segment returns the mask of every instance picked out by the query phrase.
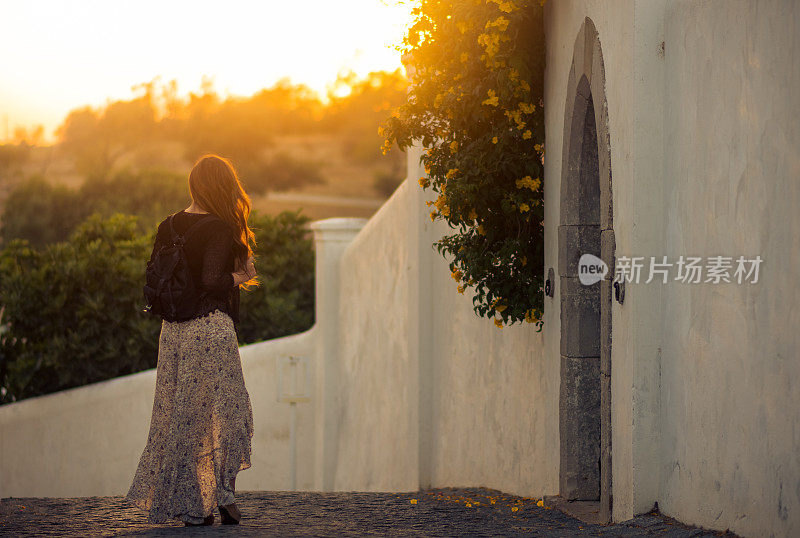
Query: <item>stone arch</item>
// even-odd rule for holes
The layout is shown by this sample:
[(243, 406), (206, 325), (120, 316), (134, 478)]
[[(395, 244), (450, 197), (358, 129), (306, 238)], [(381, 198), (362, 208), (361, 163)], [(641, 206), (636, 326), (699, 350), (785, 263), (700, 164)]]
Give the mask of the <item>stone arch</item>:
[[(609, 521), (611, 512), (611, 415), (610, 411), (611, 335), (611, 286), (614, 269), (614, 242), (611, 179), (610, 144), (602, 51), (598, 34), (592, 20), (586, 17), (575, 42), (568, 83), (565, 116), (558, 238), (558, 272), (560, 279), (561, 332), (560, 336), (561, 374), (559, 402), (560, 418), (560, 465), (559, 482), (560, 494), (565, 500), (598, 501), (601, 520)], [(586, 286), (581, 284), (578, 277), (578, 260), (585, 252), (603, 258), (609, 269), (602, 281)]]

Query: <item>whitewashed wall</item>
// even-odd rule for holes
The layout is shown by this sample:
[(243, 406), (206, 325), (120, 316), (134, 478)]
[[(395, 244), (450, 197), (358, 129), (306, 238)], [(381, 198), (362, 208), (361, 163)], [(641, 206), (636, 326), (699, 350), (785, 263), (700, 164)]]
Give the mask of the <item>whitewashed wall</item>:
[[(548, 266), (554, 266), (553, 247), (558, 220), (565, 91), (575, 39), (586, 16), (597, 26), (605, 64), (617, 256), (762, 256), (759, 284), (629, 284), (624, 305), (613, 304), (612, 393), (612, 443), (614, 519), (621, 520), (650, 509), (656, 501), (663, 512), (686, 522), (749, 536), (800, 536), (800, 316), (795, 306), (800, 300), (800, 54), (800, 14), (796, 1), (633, 1), (561, 0), (547, 4), (547, 61), (545, 105), (547, 133), (546, 178), (546, 218)], [(545, 349), (555, 357), (558, 334), (556, 309), (546, 310)]]
[(422, 192), (415, 179), (420, 176), (417, 151), (410, 153), (408, 178), (350, 244), (342, 256), (340, 270), (341, 301), (338, 318), (340, 341), (340, 417), (334, 489), (411, 490), (426, 486), (481, 485), (530, 496), (554, 493), (558, 474), (558, 361), (545, 361), (542, 351), (542, 336), (531, 323), (498, 330), (490, 320), (478, 318), (472, 309), (471, 295), (459, 295), (445, 259), (431, 246), (434, 240), (451, 231), (443, 223), (430, 223)]
[[(6, 405), (0, 407), (0, 497), (17, 496), (70, 497), (74, 496), (125, 495), (129, 487), (148, 435), (155, 385), (155, 368), (119, 378)], [(240, 347), (245, 383), (251, 398), (254, 420), (254, 435), (252, 442), (251, 468), (241, 472), (237, 479), (237, 490), (289, 489), (289, 404), (277, 402), (276, 357), (286, 355), (313, 356), (314, 329), (303, 333)], [(298, 489), (312, 489), (313, 479), (314, 415), (311, 405), (300, 403), (297, 411), (298, 461), (297, 483)]]
[(736, 2), (717, 0), (699, 3), (687, 1), (669, 2), (665, 17), (665, 109), (663, 129), (667, 151), (664, 176), (665, 253), (672, 257), (684, 254), (763, 257), (758, 284), (672, 285), (665, 286), (661, 388), (660, 506), (666, 512), (705, 526), (730, 529), (745, 536), (800, 536), (800, 268), (800, 5), (792, 0)]
[(472, 309), (471, 296), (458, 294), (448, 268), (442, 260), (434, 258), (432, 275), (433, 340), (429, 355), (433, 369), (433, 410), (432, 485), (437, 486), (461, 485), (484, 486), (521, 495), (538, 497), (558, 493), (559, 434), (558, 429), (559, 357), (547, 358), (543, 352), (543, 334), (527, 323), (499, 329), (489, 320), (477, 316)]
[(408, 332), (410, 323), (408, 307), (410, 273), (413, 269), (407, 247), (409, 220), (408, 189), (401, 187), (358, 234), (342, 255), (340, 278), (341, 301), (336, 322), (340, 336), (339, 391), (340, 419), (335, 474), (335, 489), (396, 490), (413, 490), (417, 488), (417, 444), (418, 440), (416, 358), (409, 354)]

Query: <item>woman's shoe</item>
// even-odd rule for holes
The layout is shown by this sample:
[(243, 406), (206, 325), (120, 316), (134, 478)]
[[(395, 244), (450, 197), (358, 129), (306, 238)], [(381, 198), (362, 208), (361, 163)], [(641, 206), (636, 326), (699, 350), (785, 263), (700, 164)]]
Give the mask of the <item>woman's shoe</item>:
[(213, 525), (215, 518), (214, 514), (212, 512), (209, 516), (205, 517), (203, 523), (198, 523), (184, 522), (186, 527), (187, 526), (204, 526)]
[(235, 503), (230, 505), (222, 506), (223, 505), (218, 506), (221, 516), (222, 520), (222, 524), (238, 524), (241, 518), (241, 514), (238, 509)]

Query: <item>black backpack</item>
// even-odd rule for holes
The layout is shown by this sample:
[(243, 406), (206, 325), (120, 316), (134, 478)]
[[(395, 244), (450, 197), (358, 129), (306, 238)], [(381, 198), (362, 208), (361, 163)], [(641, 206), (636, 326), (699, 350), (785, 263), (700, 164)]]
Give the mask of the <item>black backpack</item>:
[(209, 217), (201, 218), (190, 226), (183, 235), (176, 234), (173, 224), (174, 213), (168, 220), (170, 241), (161, 246), (147, 263), (143, 290), (147, 305), (143, 310), (168, 321), (184, 321), (192, 318), (198, 303), (202, 296), (202, 292), (193, 280), (184, 251), (184, 246), (188, 238), (204, 223), (208, 221)]

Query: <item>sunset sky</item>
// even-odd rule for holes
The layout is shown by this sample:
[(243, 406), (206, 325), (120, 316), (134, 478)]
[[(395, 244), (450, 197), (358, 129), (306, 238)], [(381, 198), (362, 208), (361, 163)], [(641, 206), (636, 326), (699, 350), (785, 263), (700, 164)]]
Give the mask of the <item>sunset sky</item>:
[(0, 0), (0, 139), (6, 139), (16, 126), (44, 125), (49, 136), (71, 109), (85, 105), (101, 105), (110, 99), (124, 99), (132, 96), (131, 86), (159, 77), (163, 83), (176, 78), (181, 95), (199, 89), (203, 75), (213, 77), (215, 89), (224, 95), (249, 95), (285, 76), (322, 92), (340, 70), (351, 69), (361, 76), (373, 70), (393, 70), (400, 66), (399, 53), (391, 47), (400, 42), (410, 18), (411, 5), (390, 0), (211, 1), (199, 0), (69, 0)]

